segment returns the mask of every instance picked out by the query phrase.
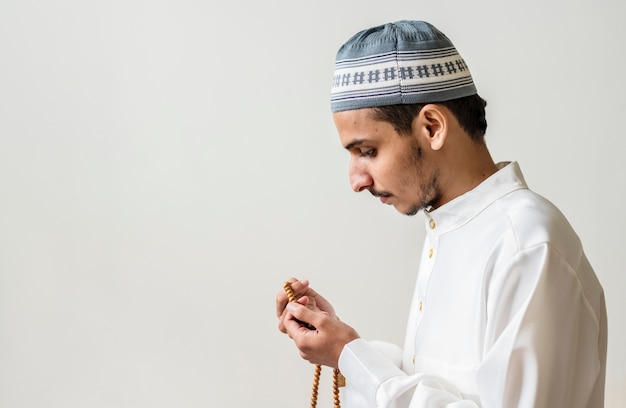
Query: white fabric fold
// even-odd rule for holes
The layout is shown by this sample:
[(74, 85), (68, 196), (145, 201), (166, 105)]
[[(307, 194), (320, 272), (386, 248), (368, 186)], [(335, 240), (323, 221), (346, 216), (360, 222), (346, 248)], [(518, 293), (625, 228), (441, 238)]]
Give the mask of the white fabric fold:
[(559, 210), (542, 197), (528, 190), (517, 163), (500, 164), (501, 169), (475, 189), (426, 214), (426, 235), (401, 358), (392, 347), (359, 339), (347, 344), (340, 357), (339, 366), (346, 379), (344, 408), (378, 407), (385, 408), (449, 407), (598, 408), (603, 406), (607, 329), (604, 293), (584, 253), (580, 240)]

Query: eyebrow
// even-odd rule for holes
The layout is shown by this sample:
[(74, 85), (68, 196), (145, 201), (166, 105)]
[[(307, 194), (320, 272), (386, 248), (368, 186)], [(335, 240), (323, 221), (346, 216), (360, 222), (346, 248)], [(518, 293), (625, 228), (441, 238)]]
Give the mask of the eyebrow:
[(354, 140), (343, 147), (347, 150), (349, 150), (362, 144), (366, 142), (366, 140), (364, 139), (356, 139)]

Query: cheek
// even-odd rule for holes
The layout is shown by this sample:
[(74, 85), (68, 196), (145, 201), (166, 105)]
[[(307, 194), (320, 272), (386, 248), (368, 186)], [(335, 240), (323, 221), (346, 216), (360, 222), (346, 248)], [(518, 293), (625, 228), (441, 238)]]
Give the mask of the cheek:
[(421, 167), (414, 161), (407, 158), (404, 162), (398, 164), (397, 168), (395, 170), (398, 175), (400, 175), (404, 185), (419, 185), (419, 183), (422, 173)]
[(375, 166), (371, 169), (371, 173), (374, 179), (378, 181), (387, 185), (396, 184), (396, 180), (397, 180), (401, 177), (403, 173), (402, 169), (397, 165), (399, 164), (392, 161), (388, 161), (386, 162), (380, 162)]

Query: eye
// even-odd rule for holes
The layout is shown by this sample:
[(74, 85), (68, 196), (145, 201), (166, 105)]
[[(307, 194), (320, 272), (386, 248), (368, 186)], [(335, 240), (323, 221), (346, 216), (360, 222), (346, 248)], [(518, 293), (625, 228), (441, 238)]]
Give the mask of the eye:
[(375, 157), (376, 155), (377, 150), (374, 148), (363, 148), (359, 150), (359, 153), (361, 157)]

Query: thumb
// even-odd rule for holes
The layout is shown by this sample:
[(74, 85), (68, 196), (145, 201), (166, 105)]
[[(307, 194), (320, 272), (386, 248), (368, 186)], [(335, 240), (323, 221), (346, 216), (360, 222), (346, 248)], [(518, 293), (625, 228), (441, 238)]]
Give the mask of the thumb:
[(289, 314), (291, 314), (295, 320), (297, 320), (298, 324), (305, 327), (309, 329), (314, 329), (319, 318), (318, 313), (314, 311), (302, 304), (293, 302), (287, 304), (286, 308)]

